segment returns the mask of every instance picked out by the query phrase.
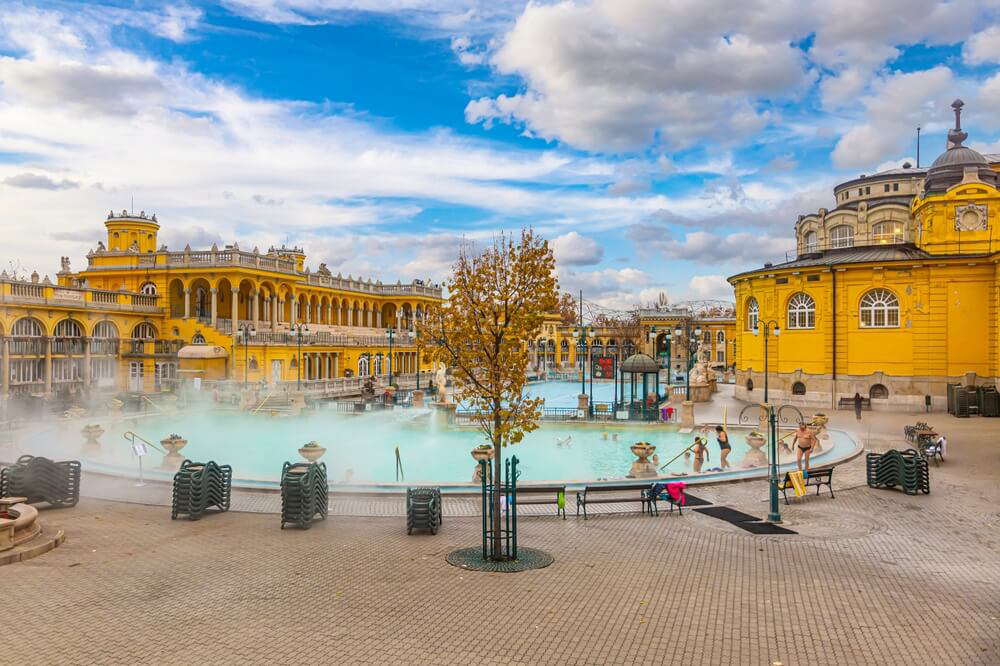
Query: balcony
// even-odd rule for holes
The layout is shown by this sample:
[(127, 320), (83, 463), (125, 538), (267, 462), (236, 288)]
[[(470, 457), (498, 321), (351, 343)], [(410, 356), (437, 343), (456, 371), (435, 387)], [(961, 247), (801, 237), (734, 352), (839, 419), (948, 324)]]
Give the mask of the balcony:
[(48, 305), (71, 308), (136, 312), (152, 314), (162, 314), (163, 308), (157, 305), (159, 297), (130, 292), (101, 290), (89, 288), (61, 286), (50, 284), (0, 279), (0, 304), (17, 305)]

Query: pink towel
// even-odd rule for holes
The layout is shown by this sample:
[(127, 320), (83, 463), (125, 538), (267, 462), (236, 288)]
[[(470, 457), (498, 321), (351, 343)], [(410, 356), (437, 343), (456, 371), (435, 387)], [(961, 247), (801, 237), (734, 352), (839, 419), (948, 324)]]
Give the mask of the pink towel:
[(670, 482), (666, 484), (666, 491), (673, 501), (678, 502), (682, 507), (686, 502), (686, 498), (684, 494), (685, 483), (681, 482)]

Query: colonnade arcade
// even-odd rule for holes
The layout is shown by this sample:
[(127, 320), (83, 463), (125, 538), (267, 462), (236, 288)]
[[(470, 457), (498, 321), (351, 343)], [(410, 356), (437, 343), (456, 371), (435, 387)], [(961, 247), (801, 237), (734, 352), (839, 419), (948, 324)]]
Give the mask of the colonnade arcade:
[(178, 278), (170, 281), (168, 289), (170, 316), (176, 318), (196, 318), (224, 331), (230, 331), (241, 322), (252, 322), (260, 329), (268, 327), (275, 331), (281, 325), (289, 326), (299, 323), (351, 327), (384, 328), (394, 327), (398, 330), (414, 330), (414, 323), (424, 317), (424, 305), (420, 303), (384, 303), (362, 297), (341, 296), (311, 291), (299, 291), (286, 284), (277, 284), (266, 280), (258, 283), (246, 278), (237, 282), (224, 277), (212, 283), (200, 277), (186, 282)]
[[(365, 352), (357, 360), (357, 368), (342, 368), (343, 362), (341, 352), (322, 352), (302, 351), (301, 356), (302, 369), (301, 380), (323, 380), (348, 376), (364, 377), (371, 376), (388, 376), (390, 369), (389, 354), (380, 352), (373, 353)], [(404, 351), (406, 352), (393, 352), (392, 356), (391, 371), (393, 375), (404, 374), (412, 374), (417, 372), (417, 352)], [(298, 356), (291, 360), (290, 367), (294, 375), (298, 376)], [(257, 370), (256, 359), (252, 358), (250, 362), (251, 370)]]

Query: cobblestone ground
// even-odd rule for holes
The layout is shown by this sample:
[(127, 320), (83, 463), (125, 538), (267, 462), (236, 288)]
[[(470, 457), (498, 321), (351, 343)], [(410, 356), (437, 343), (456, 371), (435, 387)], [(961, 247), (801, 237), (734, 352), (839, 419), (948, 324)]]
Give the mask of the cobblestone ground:
[[(67, 543), (42, 557), (0, 569), (0, 611), (11, 631), (0, 651), (2, 664), (327, 664), (783, 664), (1000, 664), (1000, 495), (996, 481), (1000, 467), (999, 422), (983, 419), (956, 420), (936, 413), (927, 419), (950, 435), (950, 460), (931, 471), (932, 495), (915, 497), (865, 487), (862, 458), (839, 467), (834, 480), (836, 498), (812, 497), (781, 509), (795, 536), (759, 537), (694, 511), (652, 518), (636, 514), (599, 515), (588, 521), (541, 516), (521, 520), (521, 543), (553, 553), (556, 563), (545, 569), (516, 574), (475, 574), (446, 564), (447, 552), (479, 541), (479, 518), (449, 516), (438, 535), (406, 535), (401, 519), (391, 515), (360, 518), (335, 515), (307, 531), (279, 530), (277, 516), (261, 512), (211, 515), (198, 522), (171, 521), (166, 508), (87, 499), (74, 509), (42, 512), (47, 525), (65, 527)], [(756, 515), (766, 515), (766, 483), (756, 481), (698, 489), (699, 496)], [(866, 416), (860, 425), (837, 413), (833, 424), (854, 428), (872, 448), (898, 447), (902, 425), (913, 415)], [(363, 500), (347, 498), (337, 501), (368, 507)]]

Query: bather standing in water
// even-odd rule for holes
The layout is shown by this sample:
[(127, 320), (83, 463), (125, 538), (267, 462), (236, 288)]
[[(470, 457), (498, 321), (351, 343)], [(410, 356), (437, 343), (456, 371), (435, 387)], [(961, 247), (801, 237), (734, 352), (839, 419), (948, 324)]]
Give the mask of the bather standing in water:
[(728, 435), (722, 426), (718, 425), (715, 429), (720, 450), (720, 465), (723, 470), (730, 467), (728, 460), (728, 456), (731, 451), (731, 445), (729, 441)]
[(708, 449), (701, 437), (696, 437), (692, 450), (694, 455), (693, 466), (694, 473), (701, 473), (703, 463), (708, 460)]

